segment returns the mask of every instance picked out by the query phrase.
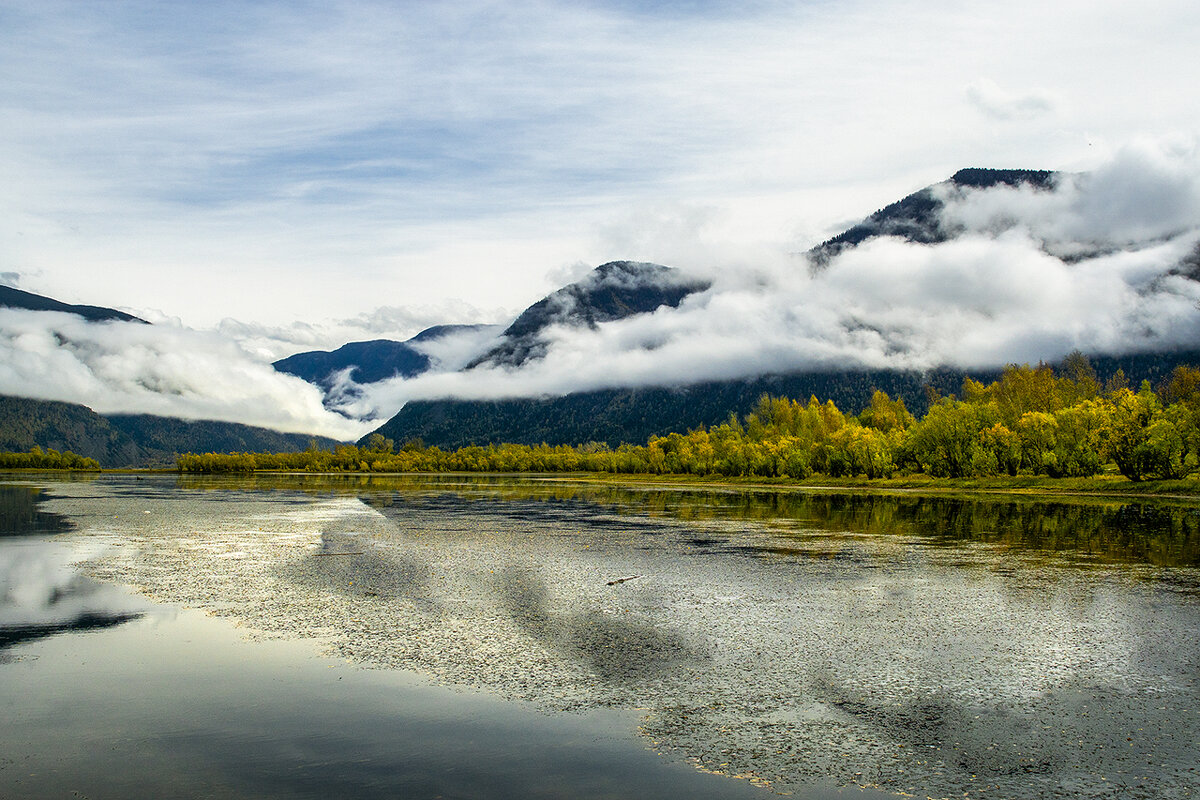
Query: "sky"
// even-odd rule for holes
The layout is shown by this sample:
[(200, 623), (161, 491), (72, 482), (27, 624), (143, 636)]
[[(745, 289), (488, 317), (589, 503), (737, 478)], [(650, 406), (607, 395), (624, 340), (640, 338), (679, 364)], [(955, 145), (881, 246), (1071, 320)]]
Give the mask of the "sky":
[[(265, 364), (286, 354), (371, 338), (406, 338), (431, 323), (504, 322), (550, 291), (609, 259), (646, 260), (726, 277), (786, 273), (791, 257), (889, 202), (971, 165), (1120, 173), (1129, 164), (1149, 165), (1168, 195), (1173, 168), (1190, 203), (1199, 133), (1200, 7), (1188, 2), (742, 2), (226, 2), (0, 2), (0, 281), (61, 300), (121, 308), (170, 330), (155, 340), (115, 337), (72, 350), (82, 369), (75, 398), (113, 389), (113, 363), (152, 363), (144, 354), (198, 350), (220, 385), (254, 384), (235, 405), (248, 409), (281, 391), (295, 401), (278, 427), (341, 430), (305, 388), (278, 383)], [(14, 316), (0, 351), (0, 391), (27, 380), (35, 355), (63, 340)], [(164, 407), (193, 390), (138, 373), (107, 405), (132, 410)], [(915, 286), (934, 271), (926, 254), (873, 253), (910, 264)], [(797, 344), (793, 335), (753, 357), (773, 364)], [(220, 416), (209, 399), (197, 399), (186, 414)], [(1088, 209), (1086, 225), (1111, 220), (1099, 206)], [(958, 356), (969, 362), (1003, 337)], [(830, 287), (827, 303), (849, 302)]]

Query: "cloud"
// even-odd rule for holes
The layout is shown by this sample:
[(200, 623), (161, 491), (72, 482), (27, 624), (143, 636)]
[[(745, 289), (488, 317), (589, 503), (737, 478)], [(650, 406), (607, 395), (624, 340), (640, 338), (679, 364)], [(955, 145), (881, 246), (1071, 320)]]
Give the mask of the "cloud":
[(1057, 191), (1047, 192), (1024, 187), (999, 187), (986, 191), (943, 187), (941, 197), (948, 204), (943, 217), (950, 226), (975, 231), (1025, 230), (1050, 252), (1068, 257), (1161, 240), (1195, 228), (1200, 222), (1200, 151), (1195, 140), (1140, 141), (1119, 148), (1107, 162), (1086, 173), (1065, 175)]
[[(270, 363), (297, 353), (316, 350), (334, 351), (348, 342), (381, 339), (404, 341), (430, 327), (449, 324), (493, 324), (511, 319), (515, 313), (502, 308), (482, 309), (461, 301), (448, 300), (440, 303), (408, 306), (384, 306), (347, 318), (317, 322), (296, 322), (286, 325), (271, 325), (226, 318), (215, 327), (215, 332), (230, 339), (259, 360)], [(182, 322), (159, 315), (150, 315), (147, 320), (168, 322), (180, 328)]]
[(341, 326), (375, 336), (405, 340), (430, 327), (447, 324), (496, 324), (516, 316), (510, 309), (496, 307), (483, 309), (461, 300), (450, 299), (437, 303), (402, 306), (383, 306), (356, 316), (339, 320)]
[[(398, 4), (374, 0), (175, 3), (0, 0), (5, 25), (0, 28), (0, 100), (10, 124), (0, 127), (0, 246), (5, 268), (31, 277), (26, 288), (71, 302), (166, 310), (196, 327), (228, 317), (270, 325), (352, 317), (366, 305), (421, 306), (457, 297), (478, 307), (518, 308), (545, 291), (548, 266), (628, 258), (699, 264), (713, 258), (706, 248), (686, 248), (687, 215), (670, 209), (708, 209), (739, 243), (775, 242), (877, 206), (896, 187), (919, 185), (982, 161), (1055, 168), (1086, 157), (1085, 133), (1116, 142), (1146, 130), (1198, 129), (1195, 4), (1170, 3), (1144, 8), (1113, 3), (935, 2), (754, 3), (731, 11), (712, 3), (567, 2)], [(963, 73), (990, 76), (972, 89), (980, 108), (1030, 124), (997, 126), (989, 114), (964, 113)], [(639, 210), (666, 217), (639, 227)]]
[(461, 330), (413, 344), (414, 348), (428, 356), (433, 363), (435, 371), (450, 372), (457, 371), (498, 344), (505, 325), (483, 325), (474, 328)]
[(713, 287), (671, 308), (587, 328), (561, 324), (546, 330), (547, 356), (518, 368), (493, 367), (431, 374), (359, 387), (347, 413), (386, 416), (410, 399), (527, 397), (623, 386), (667, 386), (788, 371), (855, 368), (923, 370), (939, 366), (985, 367), (1060, 358), (1072, 350), (1114, 354), (1195, 346), (1200, 339), (1200, 283), (1177, 274), (1179, 264), (1200, 250), (1200, 162), (1192, 148), (1137, 145), (1125, 149), (1093, 173), (1066, 176), (1054, 191), (1004, 187), (962, 190), (943, 187), (943, 223), (959, 232), (951, 241), (929, 246), (883, 236), (848, 250), (815, 275), (781, 254), (753, 269), (710, 270)]
[(128, 323), (90, 323), (72, 314), (0, 309), (0, 394), (82, 403), (100, 413), (142, 413), (193, 419), (237, 422), (280, 430), (324, 435), (340, 439), (356, 438), (369, 430), (369, 424), (346, 419), (324, 408), (319, 390), (302, 380), (275, 372), (270, 365), (254, 358), (230, 338), (184, 328)]
[(712, 287), (686, 297), (679, 306), (589, 327), (565, 320), (544, 330), (545, 356), (519, 367), (485, 366), (459, 371), (496, 344), (502, 324), (420, 343), (435, 368), (423, 376), (358, 385), (345, 373), (327, 398), (309, 384), (271, 369), (270, 362), (290, 350), (331, 348), (372, 331), (404, 330), (403, 336), (430, 322), (468, 321), (479, 309), (466, 304), (381, 308), (337, 322), (272, 326), (226, 319), (215, 331), (196, 331), (163, 317), (157, 325), (90, 324), (73, 315), (0, 309), (0, 393), (85, 403), (101, 413), (123, 412), (243, 422), (283, 430), (356, 438), (412, 400), (451, 397), (474, 399), (555, 395), (610, 387), (668, 386), (789, 371), (856, 368), (921, 370), (944, 365), (979, 367), (1058, 358), (1069, 352), (1120, 353), (1194, 346), (1200, 339), (1200, 283), (1180, 274), (1179, 265), (1200, 252), (1200, 148), (1183, 139), (1131, 144), (1089, 173), (1065, 174), (1053, 191), (1019, 187), (967, 189), (941, 185), (942, 224), (957, 235), (941, 245), (922, 245), (884, 236), (845, 251), (817, 273), (783, 250), (738, 253), (714, 247), (703, 270), (681, 270), (680, 279), (703, 277)]
[(985, 115), (996, 120), (1028, 120), (1052, 114), (1057, 110), (1059, 103), (1051, 93), (1045, 90), (1036, 90), (1021, 94), (1012, 93), (1003, 89), (991, 80), (982, 79), (970, 85), (966, 92), (968, 100)]

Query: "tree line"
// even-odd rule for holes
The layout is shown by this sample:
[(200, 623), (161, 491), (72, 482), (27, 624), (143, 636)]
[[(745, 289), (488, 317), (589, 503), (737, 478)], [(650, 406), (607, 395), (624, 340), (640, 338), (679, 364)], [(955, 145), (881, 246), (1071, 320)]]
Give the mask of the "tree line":
[(60, 452), (51, 448), (44, 450), (35, 445), (29, 452), (0, 452), (0, 470), (23, 469), (64, 470), (99, 471), (101, 466), (96, 459), (81, 456), (70, 451)]
[(265, 470), (395, 472), (485, 471), (490, 472), (592, 472), (780, 477), (802, 479), (815, 475), (878, 478), (917, 473), (953, 478), (1019, 474), (1055, 477), (1087, 477), (1113, 467), (1132, 481), (1182, 478), (1200, 470), (1200, 369), (1181, 365), (1156, 389), (1146, 381), (1134, 392), (1119, 372), (1102, 386), (1086, 358), (1076, 352), (1057, 371), (1049, 366), (1012, 365), (988, 385), (966, 377), (958, 395), (932, 396), (927, 413), (917, 420), (901, 401), (877, 390), (859, 415), (845, 414), (831, 401), (801, 401), (764, 394), (752, 412), (717, 425), (650, 438), (645, 445), (591, 443), (575, 446), (498, 444), (445, 450), (413, 440), (398, 448), (381, 434), (372, 435), (364, 446), (342, 445), (327, 451), (314, 446), (301, 453), (188, 454), (178, 457), (178, 470), (198, 473)]

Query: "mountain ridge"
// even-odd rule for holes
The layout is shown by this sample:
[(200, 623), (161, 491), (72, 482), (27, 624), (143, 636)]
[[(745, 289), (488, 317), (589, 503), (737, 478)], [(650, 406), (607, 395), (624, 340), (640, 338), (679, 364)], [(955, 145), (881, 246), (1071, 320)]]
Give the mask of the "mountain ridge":
[(150, 324), (145, 320), (115, 309), (96, 306), (67, 304), (49, 297), (6, 286), (0, 285), (0, 307), (37, 311), (49, 311), (76, 314), (92, 322), (102, 322), (117, 321)]
[(275, 361), (272, 366), (278, 371), (298, 377), (328, 390), (337, 375), (349, 369), (348, 378), (357, 383), (370, 383), (398, 376), (409, 378), (421, 374), (431, 367), (430, 357), (413, 345), (428, 342), (461, 332), (474, 331), (489, 327), (485, 325), (438, 325), (426, 329), (405, 341), (382, 339), (351, 342), (331, 351), (306, 351)]
[(944, 181), (925, 187), (880, 209), (844, 231), (811, 248), (806, 255), (814, 267), (820, 269), (846, 250), (877, 236), (896, 236), (911, 242), (923, 244), (936, 244), (948, 241), (952, 233), (944, 229), (938, 216), (945, 203), (938, 195), (938, 189), (944, 187), (984, 189), (1002, 185), (1013, 187), (1028, 186), (1036, 190), (1053, 190), (1064, 174), (1056, 171), (1020, 169), (963, 168)]
[[(618, 388), (568, 394), (561, 397), (496, 400), (430, 400), (409, 402), (378, 431), (398, 442), (416, 438), (439, 446), (507, 441), (537, 445), (544, 436), (547, 443), (577, 444), (590, 439), (609, 442), (642, 441), (649, 435), (724, 421), (730, 413), (745, 414), (763, 391), (805, 399), (810, 393), (853, 411), (864, 407), (876, 387), (905, 400), (914, 411), (921, 411), (926, 403), (923, 386), (927, 381), (945, 393), (955, 392), (966, 374), (987, 382), (1005, 365), (997, 364), (994, 370), (959, 370), (944, 368), (927, 373), (853, 368), (838, 370), (805, 370), (726, 381), (706, 381), (674, 388)], [(838, 255), (873, 238), (895, 236), (921, 245), (947, 242), (959, 232), (946, 226), (940, 216), (949, 193), (1004, 187), (1027, 187), (1035, 192), (1055, 190), (1070, 173), (1046, 170), (965, 168), (954, 173), (950, 178), (907, 195), (809, 250), (806, 256), (813, 272), (820, 272)], [(1131, 380), (1158, 380), (1163, 367), (1200, 361), (1200, 351), (1170, 349), (1123, 356), (1097, 356), (1100, 372), (1120, 364)], [(1200, 282), (1200, 244), (1169, 273)], [(694, 413), (690, 414), (680, 397), (687, 395)], [(957, 379), (939, 388), (946, 375), (955, 375)], [(1063, 256), (1066, 264), (1084, 256)], [(574, 436), (563, 436), (564, 430), (574, 431)]]

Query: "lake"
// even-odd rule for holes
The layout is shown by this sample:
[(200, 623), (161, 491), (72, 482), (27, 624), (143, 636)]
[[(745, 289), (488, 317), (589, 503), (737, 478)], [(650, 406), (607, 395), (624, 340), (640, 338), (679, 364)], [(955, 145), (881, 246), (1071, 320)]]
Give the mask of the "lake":
[(1194, 797), (1200, 789), (1200, 505), (1191, 502), (650, 486), (617, 486), (555, 478), (483, 476), (254, 476), (239, 478), (109, 475), (85, 478), (13, 474), (0, 481), (0, 692), (6, 723), (0, 737), (0, 797), (731, 797), (876, 798), (907, 793), (923, 797)]

